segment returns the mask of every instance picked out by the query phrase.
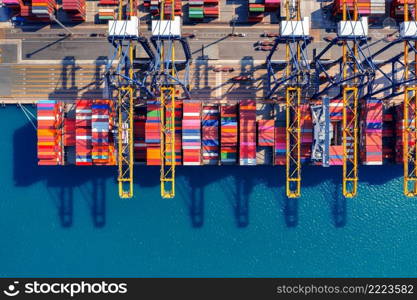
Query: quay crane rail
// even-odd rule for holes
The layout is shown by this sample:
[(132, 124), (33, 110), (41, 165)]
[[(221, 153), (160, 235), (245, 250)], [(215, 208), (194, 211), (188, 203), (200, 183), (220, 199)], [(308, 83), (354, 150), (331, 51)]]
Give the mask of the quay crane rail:
[[(306, 86), (309, 82), (310, 72), (310, 66), (306, 51), (308, 45), (312, 39), (309, 35), (309, 18), (301, 18), (300, 0), (286, 0), (284, 5), (286, 10), (286, 20), (281, 22), (281, 29), (280, 36), (276, 38), (275, 42), (266, 60), (268, 74), (267, 81), (267, 91), (266, 98), (269, 99), (277, 92), (279, 87), (285, 84), (286, 112), (286, 195), (290, 198), (297, 198), (301, 196), (301, 162), (300, 158), (301, 144), (301, 116), (300, 109), (302, 93), (302, 87)], [(280, 43), (285, 44), (285, 70), (281, 80), (274, 75), (274, 65), (272, 58)]]

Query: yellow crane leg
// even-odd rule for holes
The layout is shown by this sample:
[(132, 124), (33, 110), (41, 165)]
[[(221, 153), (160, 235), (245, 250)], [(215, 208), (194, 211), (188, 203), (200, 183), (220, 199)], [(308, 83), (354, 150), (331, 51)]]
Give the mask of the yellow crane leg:
[(358, 162), (357, 158), (358, 146), (358, 91), (357, 87), (344, 87), (343, 90), (343, 193), (344, 197), (349, 198), (355, 197), (357, 193), (358, 171)]
[(300, 158), (301, 138), (300, 117), (301, 87), (288, 87), (286, 90), (286, 193), (288, 198), (297, 198), (301, 196), (301, 163)]
[(122, 198), (133, 198), (133, 119), (133, 103), (134, 99), (133, 94), (133, 88), (129, 86), (127, 87), (122, 87), (119, 89), (118, 102), (118, 173), (119, 195)]
[(161, 143), (160, 147), (161, 151), (161, 166), (160, 175), (161, 197), (166, 198), (174, 198), (175, 194), (175, 143), (175, 87), (172, 86), (168, 87), (161, 87), (161, 92)]
[(408, 197), (413, 197), (417, 196), (417, 151), (416, 145), (417, 137), (416, 124), (417, 116), (416, 103), (417, 87), (409, 87), (405, 89), (404, 98), (404, 113), (403, 148), (404, 179), (404, 195)]

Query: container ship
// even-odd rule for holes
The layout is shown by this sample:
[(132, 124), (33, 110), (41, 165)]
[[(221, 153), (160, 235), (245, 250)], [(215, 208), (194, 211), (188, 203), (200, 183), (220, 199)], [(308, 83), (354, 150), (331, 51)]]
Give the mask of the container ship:
[[(182, 31), (183, 24), (191, 26), (203, 23), (214, 32), (225, 26), (221, 16), (222, 1), (190, 1), (168, 0), (147, 1), (123, 0), (99, 0), (98, 7), (98, 23), (107, 23), (105, 35), (114, 54), (108, 62), (102, 79), (103, 99), (76, 97), (65, 101), (52, 97), (37, 101), (38, 164), (42, 166), (117, 166), (119, 194), (122, 198), (133, 198), (133, 171), (135, 164), (160, 167), (161, 197), (170, 198), (175, 196), (175, 166), (256, 166), (260, 165), (285, 166), (287, 196), (294, 199), (301, 196), (302, 165), (322, 167), (341, 166), (343, 195), (349, 199), (357, 194), (358, 165), (402, 164), (404, 169), (404, 195), (417, 197), (417, 135), (415, 125), (417, 118), (417, 71), (416, 67), (417, 51), (416, 0), (336, 0), (318, 4), (313, 0), (306, 6), (302, 0), (248, 0), (245, 24), (264, 23), (268, 16), (273, 32), (264, 32), (261, 36), (271, 39), (256, 42), (255, 50), (264, 51), (264, 64), (258, 63), (251, 75), (242, 68), (241, 75), (224, 80), (238, 83), (253, 82), (257, 69), (262, 68), (262, 96), (245, 96), (248, 89), (234, 99), (219, 96), (195, 97), (190, 88), (190, 68), (193, 52), (189, 43), (197, 31), (186, 34)], [(50, 22), (57, 10), (63, 11), (71, 22), (87, 22), (86, 0), (64, 0), (58, 3), (54, 0), (3, 0), (15, 16), (38, 22)], [(387, 15), (399, 23), (399, 31), (383, 38), (384, 46), (376, 48), (369, 31), (373, 24), (383, 24)], [(202, 45), (200, 60), (220, 60), (221, 55), (204, 52), (206, 48), (229, 38), (248, 38), (247, 34), (236, 32), (236, 23), (243, 16), (234, 16), (228, 22), (231, 32), (206, 46)], [(227, 73), (231, 69), (221, 64), (212, 71)], [(322, 25), (311, 19), (322, 13)], [(389, 52), (389, 60), (378, 58), (379, 54)], [(216, 85), (223, 84), (221, 76), (216, 76)], [(332, 31), (330, 36), (320, 36), (323, 31)]]

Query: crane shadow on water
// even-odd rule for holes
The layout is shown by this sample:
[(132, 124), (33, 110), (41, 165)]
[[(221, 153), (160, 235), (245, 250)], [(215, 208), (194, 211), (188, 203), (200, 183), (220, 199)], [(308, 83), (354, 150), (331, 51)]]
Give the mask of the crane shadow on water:
[[(237, 226), (243, 228), (249, 225), (250, 202), (256, 197), (274, 197), (278, 202), (278, 209), (282, 214), (287, 227), (296, 227), (298, 223), (298, 207), (300, 201), (309, 201), (305, 198), (293, 199), (285, 198), (285, 168), (264, 166), (250, 167), (228, 166), (206, 166), (202, 167), (177, 167), (177, 197), (184, 199), (192, 227), (199, 228), (204, 225), (205, 201), (215, 201), (225, 197), (235, 219)], [(45, 166), (38, 166), (36, 155), (36, 132), (30, 122), (14, 131), (13, 142), (14, 147), (13, 156), (13, 175), (15, 186), (22, 187), (30, 186), (40, 181), (45, 181), (49, 195), (53, 200), (57, 210), (60, 222), (63, 227), (73, 226), (74, 204), (75, 189), (90, 209), (93, 226), (102, 227), (106, 225), (106, 183), (116, 184), (116, 169), (112, 167)], [(341, 167), (325, 168), (304, 165), (302, 173), (302, 189), (314, 187), (328, 205), (329, 214), (334, 227), (344, 227), (347, 223), (347, 207), (349, 200), (341, 196)], [(389, 165), (374, 167), (361, 167), (359, 171), (360, 180), (359, 184), (366, 183), (373, 185), (383, 185), (390, 180), (402, 176), (401, 166)], [(153, 187), (159, 185), (159, 167), (137, 166), (135, 170), (135, 181), (138, 186), (135, 190), (140, 192), (140, 188)], [(219, 184), (221, 195), (206, 198), (205, 187), (215, 182)], [(271, 193), (267, 196), (256, 194), (255, 187), (259, 184), (264, 184)], [(323, 185), (324, 181), (329, 181), (329, 185)], [(279, 195), (278, 190), (282, 190), (284, 194)]]
[(16, 187), (26, 187), (41, 181), (46, 181), (47, 190), (49, 195), (53, 200), (57, 210), (60, 222), (63, 227), (71, 227), (73, 224), (74, 189), (81, 193), (83, 199), (85, 199), (91, 212), (92, 222), (95, 227), (103, 227), (106, 223), (106, 188), (105, 184), (107, 179), (114, 177), (115, 167), (91, 167), (85, 168), (73, 166), (37, 166), (36, 132), (30, 123), (14, 131), (13, 142), (14, 146), (13, 157), (13, 176)]

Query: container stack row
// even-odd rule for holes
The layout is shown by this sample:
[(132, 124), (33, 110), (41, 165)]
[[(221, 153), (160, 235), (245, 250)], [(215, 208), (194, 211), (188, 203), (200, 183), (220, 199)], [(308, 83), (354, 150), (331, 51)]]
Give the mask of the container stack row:
[(275, 131), (274, 154), (274, 165), (286, 165), (286, 111), (284, 105), (276, 105), (275, 110)]
[(259, 120), (258, 123), (258, 145), (261, 146), (274, 146), (275, 137), (274, 132), (274, 120)]
[(182, 135), (183, 162), (183, 165), (201, 165), (201, 102), (187, 101), (183, 103)]
[(111, 8), (99, 7), (98, 12), (98, 20), (102, 22), (105, 22), (109, 20), (115, 20), (116, 16), (115, 8)]
[(182, 1), (180, 0), (166, 0), (165, 3), (164, 11), (164, 15), (165, 19), (171, 19), (175, 16), (182, 16)]
[[(396, 163), (401, 164), (403, 163), (403, 149), (404, 143), (405, 127), (404, 112), (404, 108), (403, 104), (396, 106), (396, 143), (395, 147), (396, 155), (395, 159)], [(416, 125), (413, 119), (413, 110), (410, 106), (409, 111), (409, 126), (411, 130), (415, 130)], [(410, 148), (414, 147), (414, 143), (412, 133), (409, 133), (409, 144), (408, 144)]]
[(65, 118), (64, 123), (64, 142), (63, 142), (65, 147), (74, 146), (76, 145), (75, 126), (75, 119), (71, 118)]
[(382, 147), (384, 162), (385, 163), (393, 162), (395, 159), (395, 150), (394, 152), (396, 140), (395, 129), (395, 107), (383, 107), (383, 115), (382, 138), (383, 149)]
[(257, 22), (261, 22), (263, 19), (265, 15), (265, 0), (249, 0), (248, 3), (248, 7), (249, 11), (248, 16), (248, 22), (254, 23)]
[(37, 102), (37, 139), (38, 137), (37, 147), (38, 165), (63, 165), (62, 140), (62, 132), (61, 128), (63, 124), (61, 106), (56, 100), (42, 100)]
[[(386, 14), (386, 0), (359, 0), (357, 3), (358, 14), (363, 15), (367, 15), (378, 16)], [(333, 5), (334, 14), (342, 14), (343, 10), (343, 6), (344, 0), (334, 0), (334, 7)], [(349, 11), (353, 12), (355, 0), (346, 0), (347, 6)]]
[(252, 100), (244, 100), (240, 102), (239, 109), (239, 159), (240, 165), (256, 165), (256, 101)]
[(221, 164), (235, 164), (237, 160), (238, 133), (237, 112), (237, 105), (222, 105), (220, 114), (221, 118), (221, 140), (220, 138), (221, 146)]
[(92, 165), (92, 100), (76, 100), (76, 121), (75, 125), (76, 137), (76, 165)]
[[(174, 140), (174, 153), (175, 165), (181, 165), (182, 163), (182, 114), (183, 116), (182, 108), (183, 106), (182, 101), (177, 100), (175, 104), (174, 121), (174, 135), (175, 133)], [(171, 113), (170, 109), (166, 109), (166, 118), (167, 122), (171, 122), (170, 117), (171, 119)], [(168, 148), (167, 151), (167, 164), (171, 164), (171, 153)]]
[(105, 5), (109, 5), (113, 6), (114, 4), (114, 6), (119, 4), (119, 0), (99, 0), (99, 3), (98, 3), (100, 6)]
[(8, 8), (11, 12), (11, 16), (16, 16), (20, 15), (20, 10), (23, 5), (24, 7), (24, 4), (22, 0), (3, 0), (2, 3), (4, 6)]
[(343, 151), (342, 136), (342, 132), (341, 128), (343, 117), (343, 100), (339, 99), (335, 99), (330, 101), (329, 108), (330, 120), (332, 128), (333, 133), (333, 137), (331, 143), (329, 151), (329, 165), (343, 165)]
[(86, 5), (85, 0), (62, 0), (62, 7), (63, 9), (71, 20), (74, 21), (81, 22), (86, 20)]
[(306, 104), (300, 104), (300, 114), (301, 140), (300, 159), (301, 163), (310, 163), (312, 145), (313, 143), (313, 125), (311, 112), (310, 105)]
[(109, 100), (95, 100), (92, 106), (92, 160), (95, 165), (115, 165), (114, 148), (113, 143), (111, 143), (110, 129), (114, 121), (112, 114), (113, 111), (112, 106), (113, 102)]
[(190, 0), (189, 3), (188, 13), (191, 20), (202, 20), (205, 18), (217, 18), (219, 15), (219, 1), (217, 0)]
[(217, 0), (204, 0), (204, 17), (209, 18), (218, 18), (219, 14), (219, 1)]
[[(174, 16), (182, 16), (182, 1), (180, 0), (167, 0), (165, 1), (164, 10), (164, 18), (166, 19), (170, 19)], [(162, 10), (161, 6), (161, 2), (158, 0), (145, 0), (144, 2), (144, 6), (148, 8), (149, 8), (150, 13), (154, 16), (158, 16)]]
[[(404, 20), (404, 5), (406, 0), (394, 0), (391, 2), (390, 13), (391, 17), (392, 17), (398, 20)], [(410, 14), (414, 15), (415, 10), (414, 5), (414, 0), (408, 0)]]
[(41, 17), (49, 18), (49, 15), (54, 13), (56, 9), (56, 4), (55, 0), (32, 0), (32, 7), (31, 11), (33, 15)]
[(404, 122), (403, 111), (404, 107), (402, 103), (401, 105), (397, 106), (396, 107), (396, 133), (395, 154), (395, 162), (399, 164), (403, 164), (403, 140), (405, 125), (404, 127)]
[(155, 100), (148, 100), (147, 105), (147, 110), (145, 128), (145, 138), (146, 146), (147, 154), (146, 152), (147, 165), (160, 165), (161, 161), (160, 144), (161, 133), (160, 121), (161, 106), (159, 101)]
[(217, 165), (219, 161), (219, 120), (220, 114), (218, 105), (204, 105), (202, 113), (202, 146), (203, 144), (202, 154), (203, 164), (208, 165)]
[(363, 104), (362, 115), (362, 128), (361, 135), (362, 139), (361, 144), (361, 160), (364, 165), (383, 165), (382, 135), (382, 126), (383, 120), (382, 115), (383, 109), (383, 105), (381, 100), (373, 99), (369, 99)]
[(134, 128), (133, 126), (134, 134), (134, 159), (136, 163), (145, 164), (146, 162), (146, 157), (147, 145), (145, 139), (145, 135), (146, 113), (146, 106), (142, 106), (137, 108), (135, 112), (134, 119)]
[(266, 11), (276, 11), (278, 10), (280, 6), (281, 0), (265, 0), (265, 7)]

